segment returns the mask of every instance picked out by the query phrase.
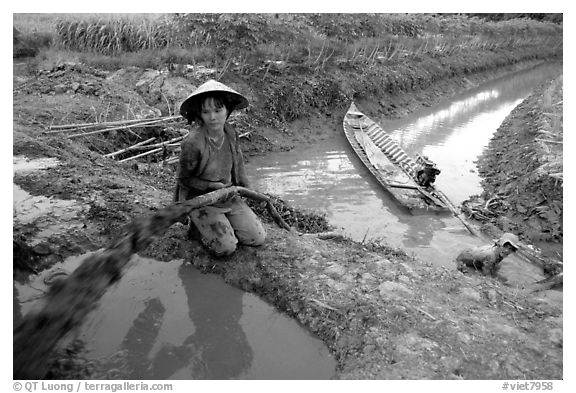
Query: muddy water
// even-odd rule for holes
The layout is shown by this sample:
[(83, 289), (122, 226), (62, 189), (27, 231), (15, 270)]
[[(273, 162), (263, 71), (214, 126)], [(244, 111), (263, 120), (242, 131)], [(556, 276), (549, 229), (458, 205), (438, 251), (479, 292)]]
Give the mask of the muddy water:
[[(255, 158), (249, 162), (248, 172), (258, 190), (279, 195), (296, 206), (325, 212), (329, 221), (356, 240), (379, 239), (393, 246), (400, 247), (424, 260), (454, 269), (453, 260), (462, 249), (472, 245), (486, 244), (491, 239), (478, 239), (470, 235), (458, 219), (450, 216), (413, 216), (398, 208), (359, 160), (349, 146), (342, 132), (337, 132), (335, 137), (320, 144), (304, 149)], [(487, 145), (492, 135), (510, 112), (540, 84), (562, 73), (561, 64), (544, 64), (490, 82), (469, 90), (447, 102), (396, 121), (381, 118), (377, 120), (408, 153), (428, 155), (442, 170), (436, 184), (456, 205), (472, 195), (481, 193), (480, 179), (474, 162)], [(544, 277), (539, 268), (523, 261), (514, 255), (508, 257), (503, 263), (501, 272), (511, 285), (527, 283)]]
[[(87, 351), (81, 355), (98, 362), (96, 378), (110, 379), (328, 379), (335, 375), (336, 363), (323, 342), (310, 334), (293, 320), (284, 316), (255, 296), (226, 285), (219, 276), (201, 273), (193, 267), (181, 260), (162, 262), (133, 256), (131, 267), (118, 285), (109, 290), (78, 332), (76, 337), (86, 344)], [(14, 183), (13, 188), (13, 224), (34, 224), (39, 230), (35, 237), (27, 240), (32, 244), (72, 229), (85, 208), (78, 201), (32, 196)], [(24, 283), (14, 283), (14, 320), (16, 324), (26, 313), (41, 306), (54, 272), (72, 272), (85, 259), (86, 255), (70, 258)], [(45, 169), (60, 164), (56, 161), (29, 160), (24, 157), (14, 157), (14, 172), (21, 173)]]
[[(87, 209), (87, 207), (74, 200), (64, 200), (56, 198), (41, 196), (34, 196), (27, 192), (17, 185), (13, 183), (13, 224), (17, 225), (34, 223), (38, 231), (33, 238), (28, 239), (30, 245), (34, 245), (51, 236), (74, 228), (78, 228), (82, 227), (82, 223), (77, 220), (77, 216)], [(53, 158), (45, 158), (30, 160), (22, 156), (17, 156), (13, 158), (13, 169), (14, 173), (24, 174), (53, 167), (60, 165), (59, 161)]]
[[(322, 342), (308, 333), (294, 321), (282, 315), (257, 297), (226, 285), (219, 276), (201, 273), (191, 265), (179, 260), (161, 262), (136, 256), (131, 261), (132, 266), (117, 286), (109, 290), (78, 332), (76, 336), (86, 344), (87, 350), (83, 355), (99, 362), (98, 376), (106, 378), (141, 379), (329, 379), (334, 375), (336, 363)], [(20, 311), (25, 314), (36, 307), (40, 307), (43, 293), (48, 289), (45, 280), (52, 272), (62, 269), (72, 272), (86, 256), (71, 258), (36, 277), (27, 285), (15, 284)]]

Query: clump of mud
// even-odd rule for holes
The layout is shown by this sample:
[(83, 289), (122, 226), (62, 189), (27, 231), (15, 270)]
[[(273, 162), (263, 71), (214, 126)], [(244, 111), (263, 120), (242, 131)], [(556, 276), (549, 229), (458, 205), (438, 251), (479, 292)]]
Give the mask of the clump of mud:
[[(281, 217), (289, 226), (293, 227), (302, 233), (317, 233), (329, 231), (333, 229), (327, 221), (326, 216), (313, 211), (298, 209), (294, 207), (279, 197), (271, 194), (266, 194), (269, 198)], [(265, 204), (251, 200), (247, 200), (248, 204), (258, 216), (264, 219), (268, 222), (272, 223), (273, 219), (269, 214)]]

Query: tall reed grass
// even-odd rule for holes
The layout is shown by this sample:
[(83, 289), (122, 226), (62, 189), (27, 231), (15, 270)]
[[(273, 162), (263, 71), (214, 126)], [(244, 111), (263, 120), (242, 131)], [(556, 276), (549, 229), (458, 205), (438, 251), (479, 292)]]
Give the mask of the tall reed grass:
[(121, 53), (134, 52), (145, 50), (165, 48), (171, 45), (169, 31), (164, 23), (153, 22), (143, 19), (136, 22), (126, 18), (108, 20), (99, 19), (91, 20), (59, 20), (55, 25), (58, 44), (68, 49), (100, 53), (107, 55), (117, 55)]
[(137, 14), (133, 15), (95, 14), (50, 14), (54, 19), (36, 14), (45, 30), (53, 25), (54, 45), (64, 49), (113, 56), (148, 50), (180, 51), (180, 55), (173, 56), (175, 61), (183, 58), (192, 62), (222, 63), (226, 59), (246, 70), (260, 67), (268, 60), (301, 64), (317, 72), (326, 70), (335, 65), (372, 65), (416, 59), (422, 56), (438, 57), (455, 55), (463, 51), (476, 50), (504, 50), (511, 47), (528, 46), (562, 47), (562, 26), (553, 23), (522, 19), (493, 22), (456, 15), (404, 14), (176, 14), (157, 15)]

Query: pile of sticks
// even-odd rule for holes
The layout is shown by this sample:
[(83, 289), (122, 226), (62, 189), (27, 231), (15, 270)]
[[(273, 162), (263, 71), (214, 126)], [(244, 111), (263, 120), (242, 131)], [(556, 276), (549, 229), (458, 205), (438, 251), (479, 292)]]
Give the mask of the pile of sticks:
[[(138, 128), (156, 127), (164, 123), (169, 123), (182, 120), (182, 116), (168, 116), (148, 119), (140, 119), (90, 123), (78, 124), (52, 125), (47, 127), (46, 131), (43, 132), (44, 135), (63, 134), (67, 134), (68, 139), (99, 134), (114, 131), (126, 130), (137, 136), (132, 130)], [(153, 137), (105, 155), (102, 157), (113, 158), (125, 153), (129, 153), (140, 152), (140, 153), (118, 160), (118, 162), (124, 162), (156, 154), (165, 153), (168, 149), (177, 154), (180, 147), (180, 143), (186, 136), (179, 136), (166, 141), (162, 141), (152, 144), (157, 138)], [(170, 154), (170, 157), (164, 159), (162, 165), (174, 164), (178, 162), (179, 158), (176, 154)], [(251, 132), (247, 132), (238, 136), (241, 138), (250, 136)]]
[[(43, 135), (66, 134), (68, 139), (94, 135), (114, 131), (128, 131), (137, 136), (132, 130), (139, 128), (157, 127), (163, 124), (175, 122), (183, 118), (180, 116), (168, 116), (148, 119), (139, 119), (77, 124), (53, 125), (49, 126)], [(151, 138), (137, 143), (133, 145), (105, 155), (103, 157), (113, 158), (123, 153), (138, 152), (140, 153), (120, 160), (118, 162), (124, 162), (151, 155), (165, 152), (168, 149), (175, 149), (179, 148), (179, 143), (185, 136), (180, 136), (169, 140), (151, 144), (157, 138)]]
[[(119, 160), (118, 162), (124, 162), (154, 154), (158, 154), (163, 152), (167, 149), (171, 149), (176, 154), (180, 148), (180, 143), (184, 138), (186, 136), (180, 136), (166, 141), (157, 143), (150, 145), (149, 143), (153, 142), (156, 138), (151, 138), (128, 147), (103, 156), (106, 157), (111, 158), (123, 153), (146, 150), (142, 153)], [(172, 154), (172, 156), (167, 158), (162, 161), (162, 165), (176, 164), (179, 160), (179, 156)], [(242, 138), (247, 136), (251, 133), (247, 132), (239, 135), (238, 137)]]
[(146, 150), (145, 152), (132, 156), (119, 160), (119, 162), (124, 162), (132, 160), (150, 155), (155, 154), (162, 152), (166, 149), (170, 148), (172, 149), (179, 148), (180, 144), (179, 142), (184, 139), (185, 136), (180, 136), (166, 141), (157, 143), (150, 145), (149, 143), (153, 142), (156, 138), (155, 137), (151, 138), (115, 152), (104, 155), (104, 157), (112, 158), (120, 154), (129, 152)]

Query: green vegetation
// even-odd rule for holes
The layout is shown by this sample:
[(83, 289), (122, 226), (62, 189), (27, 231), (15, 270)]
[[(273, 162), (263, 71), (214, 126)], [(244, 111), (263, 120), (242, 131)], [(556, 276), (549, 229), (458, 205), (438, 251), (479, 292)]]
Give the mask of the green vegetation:
[(265, 60), (283, 61), (310, 66), (318, 70), (343, 62), (372, 64), (422, 56), (441, 56), (469, 49), (488, 48), (493, 49), (544, 44), (561, 45), (562, 25), (530, 19), (510, 19), (500, 22), (487, 21), (478, 17), (470, 17), (458, 15), (408, 14), (173, 14), (23, 14), (15, 14), (15, 27), (25, 31), (31, 22), (34, 26), (33, 33), (44, 35), (52, 34), (55, 46), (71, 50), (117, 56), (131, 52), (150, 49), (172, 49), (193, 62), (198, 59), (214, 64), (227, 60), (257, 67)]
[[(448, 77), (476, 72), (525, 60), (561, 56), (563, 27), (537, 14), (537, 19), (521, 18), (493, 21), (501, 18), (496, 14), (486, 14), (481, 17), (456, 14), (51, 14), (51, 20), (47, 15), (14, 14), (14, 26), (20, 31), (19, 42), (34, 34), (45, 37), (49, 34), (50, 39), (36, 46), (37, 57), (42, 60), (71, 58), (93, 66), (112, 70), (128, 66), (136, 66), (159, 69), (166, 68), (176, 73), (185, 71), (187, 65), (200, 65), (217, 70), (216, 77), (224, 82), (244, 83), (248, 88), (257, 86), (258, 101), (262, 103), (256, 112), (263, 121), (272, 124), (304, 117), (314, 112), (329, 112), (353, 98), (371, 97), (375, 99), (411, 90), (425, 88), (435, 81)], [(24, 27), (33, 20), (41, 20), (35, 31)], [(558, 21), (558, 16), (548, 19)]]

